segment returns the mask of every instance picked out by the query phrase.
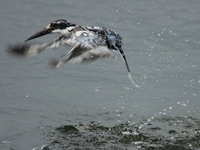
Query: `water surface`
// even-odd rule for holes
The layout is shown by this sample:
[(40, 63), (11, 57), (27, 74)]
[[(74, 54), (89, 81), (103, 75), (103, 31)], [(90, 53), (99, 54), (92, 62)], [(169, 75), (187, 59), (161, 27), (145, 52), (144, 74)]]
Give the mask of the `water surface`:
[[(123, 1), (95, 1), (87, 0), (83, 2), (78, 0), (68, 1), (17, 1), (2, 1), (0, 7), (1, 38), (0, 43), (1, 47), (0, 64), (0, 120), (0, 149), (9, 150), (47, 149), (140, 149), (179, 150), (200, 149), (200, 114), (199, 107), (200, 71), (199, 46), (200, 32), (199, 27), (200, 5), (199, 1), (190, 1), (180, 0), (172, 1), (156, 0), (150, 1), (146, 0), (138, 1), (127, 0)], [(118, 32), (123, 38), (123, 48), (127, 57), (134, 80), (138, 85), (145, 81), (143, 87), (139, 89), (132, 86), (128, 78), (124, 63), (118, 53), (113, 53), (119, 58), (110, 60), (100, 60), (91, 64), (75, 65), (65, 65), (55, 70), (50, 69), (47, 64), (51, 58), (58, 58), (68, 51), (71, 47), (63, 47), (53, 50), (47, 50), (35, 57), (29, 58), (11, 57), (5, 50), (7, 44), (12, 44), (23, 41), (36, 32), (44, 28), (50, 22), (60, 18), (67, 19), (76, 24), (105, 26)], [(50, 42), (58, 35), (50, 35), (32, 41), (37, 43)]]

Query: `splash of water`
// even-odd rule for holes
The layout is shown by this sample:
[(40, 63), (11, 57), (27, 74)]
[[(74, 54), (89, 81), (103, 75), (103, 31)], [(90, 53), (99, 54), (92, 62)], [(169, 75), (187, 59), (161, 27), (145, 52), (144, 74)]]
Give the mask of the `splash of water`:
[(130, 72), (128, 72), (128, 76), (132, 84), (137, 88), (141, 88), (144, 84), (146, 80), (146, 76), (144, 76), (144, 80), (143, 80), (142, 84), (139, 85), (135, 83), (135, 82), (132, 77)]

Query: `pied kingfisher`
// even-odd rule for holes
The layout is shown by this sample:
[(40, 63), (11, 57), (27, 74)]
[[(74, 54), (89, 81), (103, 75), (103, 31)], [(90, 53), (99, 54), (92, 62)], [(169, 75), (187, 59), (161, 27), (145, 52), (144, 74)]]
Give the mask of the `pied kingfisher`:
[(127, 62), (126, 57), (122, 49), (122, 40), (121, 36), (112, 30), (103, 27), (89, 26), (83, 26), (77, 25), (63, 19), (59, 19), (54, 21), (42, 30), (36, 33), (24, 41), (28, 41), (51, 33), (57, 33), (61, 35), (60, 37), (56, 39), (52, 42), (48, 44), (44, 43), (45, 44), (32, 44), (28, 45), (26, 44), (19, 46), (13, 47), (11, 51), (18, 54), (28, 56), (32, 56), (37, 54), (49, 48), (55, 48), (61, 45), (69, 45), (73, 48), (65, 55), (61, 56), (61, 58), (65, 58), (64, 60), (62, 59), (58, 62), (54, 61), (53, 62), (54, 67), (58, 67), (66, 63), (81, 63), (86, 62), (93, 61), (99, 58), (110, 58), (114, 57), (111, 52), (111, 49), (119, 51), (121, 55), (125, 62), (131, 82), (137, 87), (138, 87), (134, 82), (130, 74), (130, 70)]

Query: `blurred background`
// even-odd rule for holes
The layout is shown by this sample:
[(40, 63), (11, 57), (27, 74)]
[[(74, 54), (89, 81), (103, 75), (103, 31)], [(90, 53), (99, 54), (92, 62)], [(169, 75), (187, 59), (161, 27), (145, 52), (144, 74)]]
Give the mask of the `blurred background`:
[[(200, 32), (200, 14), (200, 1), (172, 0), (140, 0), (123, 0), (98, 1), (88, 0), (83, 1), (75, 0), (46, 1), (14, 0), (2, 0), (0, 4), (0, 44), (1, 48), (0, 65), (0, 149), (5, 150), (25, 150), (30, 149), (34, 150), (65, 149), (104, 149), (141, 150), (145, 149), (162, 150), (200, 150), (200, 112), (199, 108), (200, 102), (200, 58), (199, 46)], [(57, 69), (53, 70), (48, 67), (49, 61), (53, 58), (58, 58), (69, 51), (71, 47), (61, 47), (51, 50), (47, 50), (37, 56), (28, 58), (14, 57), (7, 53), (8, 46), (21, 42), (42, 29), (55, 19), (65, 19), (79, 25), (102, 26), (114, 30), (123, 37), (123, 49), (126, 55), (135, 82), (139, 85), (145, 83), (141, 88), (134, 87), (129, 81), (126, 68), (123, 61), (118, 53), (114, 52), (118, 59), (104, 60), (99, 60), (90, 64), (74, 65), (67, 64)], [(55, 34), (35, 39), (34, 43), (50, 42), (59, 36)]]

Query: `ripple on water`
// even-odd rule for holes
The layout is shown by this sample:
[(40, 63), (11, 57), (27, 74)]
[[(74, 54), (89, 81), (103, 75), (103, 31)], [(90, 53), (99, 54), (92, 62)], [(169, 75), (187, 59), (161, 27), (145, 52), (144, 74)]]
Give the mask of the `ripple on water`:
[(47, 136), (49, 140), (48, 146), (54, 149), (98, 149), (127, 150), (135, 148), (135, 149), (142, 150), (187, 150), (191, 149), (196, 150), (200, 148), (200, 120), (196, 118), (188, 117), (174, 117), (162, 116), (164, 117), (155, 118), (150, 121), (148, 120), (144, 120), (138, 123), (133, 123), (129, 121), (124, 123), (121, 123), (112, 127), (107, 127), (103, 126), (96, 122), (92, 122), (89, 124), (67, 125), (60, 126), (49, 130)]

